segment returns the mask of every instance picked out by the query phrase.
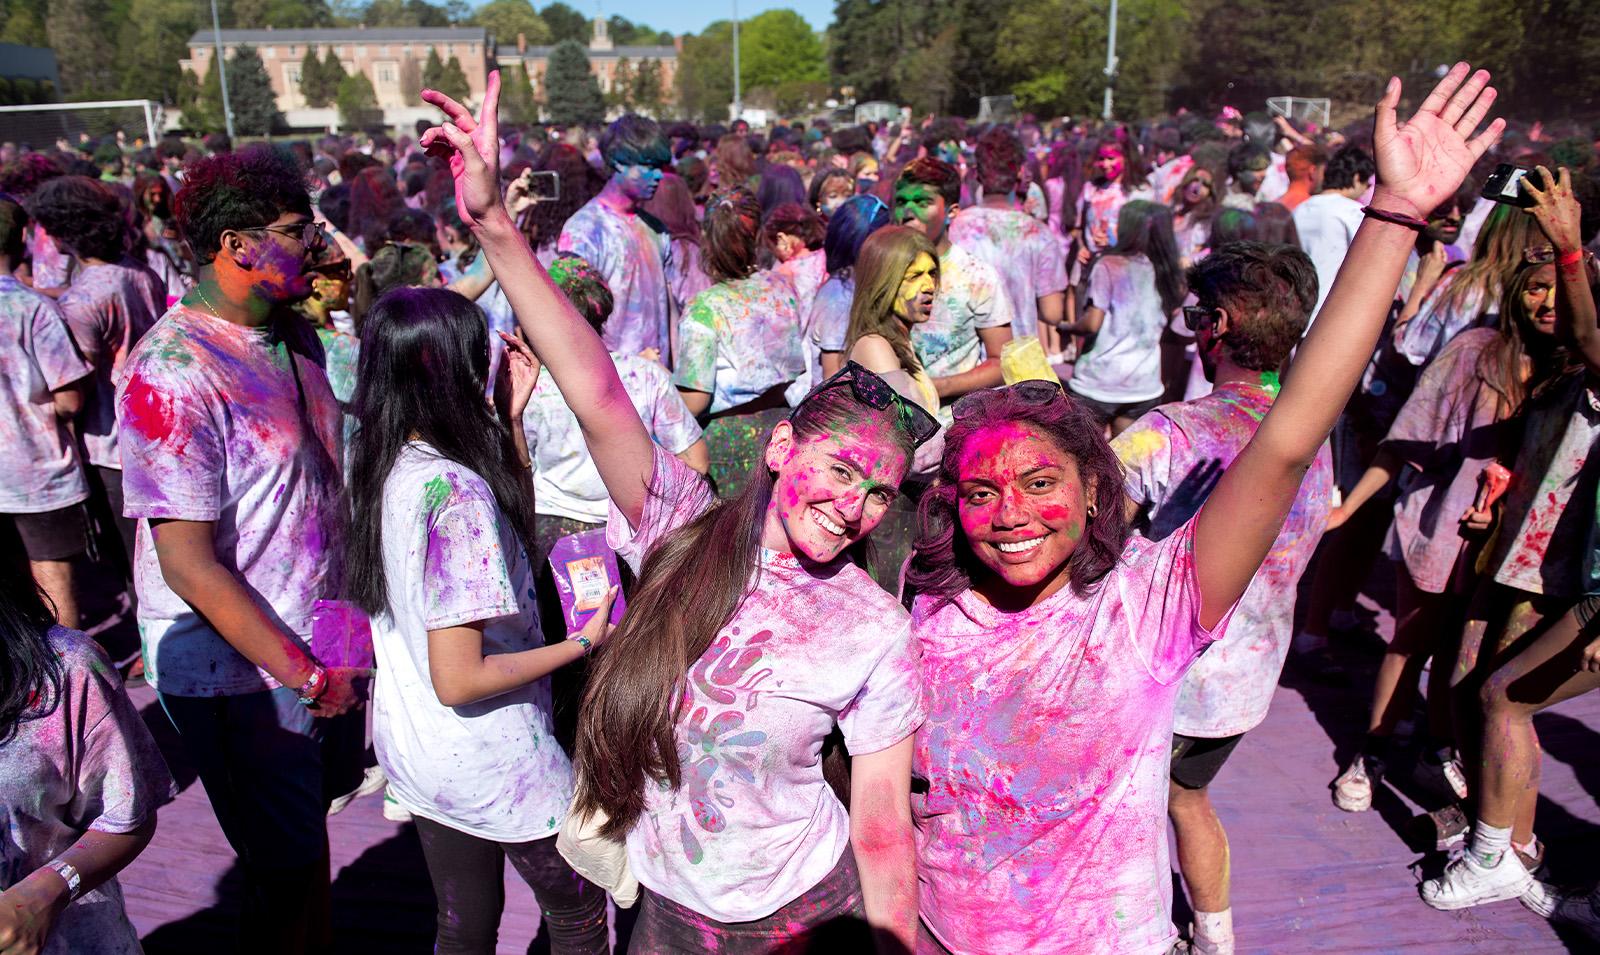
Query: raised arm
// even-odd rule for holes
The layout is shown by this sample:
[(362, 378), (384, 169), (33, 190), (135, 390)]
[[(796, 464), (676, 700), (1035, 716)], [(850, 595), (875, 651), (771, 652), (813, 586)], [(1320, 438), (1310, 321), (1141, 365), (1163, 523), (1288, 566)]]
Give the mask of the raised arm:
[[(1413, 228), (1370, 217), (1359, 227), (1326, 302), (1299, 351), (1280, 395), (1248, 445), (1223, 476), (1197, 518), (1195, 534), (1196, 567), (1201, 594), (1200, 625), (1212, 627), (1245, 590), (1277, 536), (1305, 474), (1353, 390), (1375, 346), (1416, 235)], [(1476, 160), (1498, 139), (1505, 121), (1497, 119), (1480, 135), (1472, 136), (1497, 96), (1486, 71), (1471, 72), (1467, 63), (1457, 63), (1406, 124), (1396, 120), (1402, 83), (1393, 77), (1376, 109), (1374, 144), (1379, 180), (1370, 208), (1417, 222), (1458, 187)]]
[(1596, 307), (1580, 231), (1581, 208), (1572, 191), (1570, 171), (1563, 167), (1557, 180), (1542, 165), (1538, 170), (1544, 183), (1555, 183), (1543, 192), (1533, 184), (1531, 175), (1523, 180), (1524, 191), (1536, 202), (1530, 210), (1541, 228), (1552, 244), (1556, 257), (1558, 284), (1556, 307), (1556, 329), (1558, 337), (1572, 346), (1591, 372), (1600, 373), (1600, 329), (1597, 325)]
[(477, 118), (458, 102), (436, 90), (423, 90), (422, 98), (445, 112), (446, 123), (426, 130), (419, 141), (430, 154), (447, 158), (455, 183), (458, 214), (473, 232), (516, 315), (520, 329), (541, 364), (548, 369), (579, 423), (591, 456), (611, 498), (635, 526), (642, 516), (653, 462), (652, 440), (627, 394), (604, 344), (556, 287), (529, 248), (502, 199), (498, 183), (499, 142), (497, 118), (500, 78), (497, 70), (490, 74), (483, 105)]

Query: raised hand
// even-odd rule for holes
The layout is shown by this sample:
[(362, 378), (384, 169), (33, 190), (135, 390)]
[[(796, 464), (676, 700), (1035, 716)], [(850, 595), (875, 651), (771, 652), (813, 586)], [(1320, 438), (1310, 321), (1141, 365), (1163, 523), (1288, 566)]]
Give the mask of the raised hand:
[(1411, 119), (1401, 124), (1396, 114), (1401, 94), (1401, 80), (1391, 77), (1383, 98), (1377, 104), (1374, 149), (1379, 179), (1372, 206), (1420, 219), (1454, 192), (1476, 161), (1498, 140), (1505, 127), (1504, 119), (1495, 119), (1481, 134), (1473, 135), (1497, 97), (1497, 91), (1488, 84), (1491, 75), (1482, 69), (1472, 74), (1469, 63), (1457, 63), (1427, 97)]
[(509, 380), (508, 410), (511, 421), (520, 421), (536, 387), (541, 367), (537, 358), (529, 347), (520, 337), (499, 332), (499, 336), (506, 347), (502, 367), (506, 369)]
[(1544, 190), (1537, 188), (1531, 175), (1522, 179), (1522, 190), (1535, 202), (1529, 210), (1558, 253), (1569, 252), (1583, 248), (1580, 228), (1581, 208), (1572, 191), (1570, 171), (1563, 166), (1560, 170), (1559, 178), (1553, 177), (1545, 167), (1539, 166), (1537, 170), (1541, 177), (1540, 181), (1550, 185)]
[(466, 225), (471, 226), (490, 213), (503, 208), (498, 179), (499, 144), (497, 115), (500, 86), (499, 70), (489, 73), (484, 101), (476, 118), (455, 99), (435, 90), (423, 90), (420, 97), (445, 112), (446, 123), (425, 130), (419, 141), (428, 154), (447, 159), (454, 181), (458, 214)]

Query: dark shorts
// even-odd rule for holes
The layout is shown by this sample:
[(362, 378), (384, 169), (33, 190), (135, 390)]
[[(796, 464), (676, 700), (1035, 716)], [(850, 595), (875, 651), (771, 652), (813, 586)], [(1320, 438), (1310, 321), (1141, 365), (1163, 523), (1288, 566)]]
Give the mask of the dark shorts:
[(69, 559), (85, 552), (88, 528), (84, 505), (75, 504), (67, 507), (45, 512), (4, 515), (14, 528), (29, 559), (35, 561), (57, 561)]
[(1221, 738), (1196, 738), (1174, 733), (1170, 771), (1171, 780), (1184, 789), (1195, 790), (1206, 788), (1216, 776), (1245, 734)]
[(1072, 397), (1103, 423), (1108, 423), (1119, 417), (1131, 420), (1136, 420), (1157, 407), (1162, 403), (1162, 396), (1135, 403), (1106, 403), (1075, 392), (1071, 392)]

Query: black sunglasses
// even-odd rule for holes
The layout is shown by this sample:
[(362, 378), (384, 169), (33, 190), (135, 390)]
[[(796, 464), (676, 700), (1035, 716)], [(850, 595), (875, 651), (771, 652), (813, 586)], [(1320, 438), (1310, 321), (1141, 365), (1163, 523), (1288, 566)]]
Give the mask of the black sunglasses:
[(1190, 331), (1195, 331), (1203, 324), (1209, 323), (1216, 312), (1216, 308), (1197, 305), (1187, 305), (1182, 307), (1182, 313), (1185, 325)]
[(862, 404), (875, 410), (884, 410), (894, 405), (898, 412), (899, 424), (908, 430), (919, 447), (935, 436), (942, 427), (936, 417), (915, 402), (907, 400), (882, 378), (852, 360), (847, 362), (838, 372), (810, 391), (797, 407), (796, 411), (813, 397), (831, 389), (848, 384), (855, 399)]
[(1065, 392), (1059, 383), (1036, 379), (1027, 379), (1008, 386), (979, 390), (963, 396), (954, 403), (951, 410), (954, 419), (961, 420), (972, 414), (983, 400), (983, 396), (1005, 391), (1029, 404), (1046, 405), (1065, 398)]

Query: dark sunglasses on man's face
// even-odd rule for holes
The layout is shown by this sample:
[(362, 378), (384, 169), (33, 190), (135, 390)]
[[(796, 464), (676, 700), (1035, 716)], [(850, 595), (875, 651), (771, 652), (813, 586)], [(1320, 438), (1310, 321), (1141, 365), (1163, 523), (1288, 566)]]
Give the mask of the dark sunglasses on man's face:
[(1217, 309), (1211, 307), (1196, 305), (1182, 306), (1182, 313), (1185, 325), (1190, 331), (1196, 331), (1201, 325), (1210, 323)]

